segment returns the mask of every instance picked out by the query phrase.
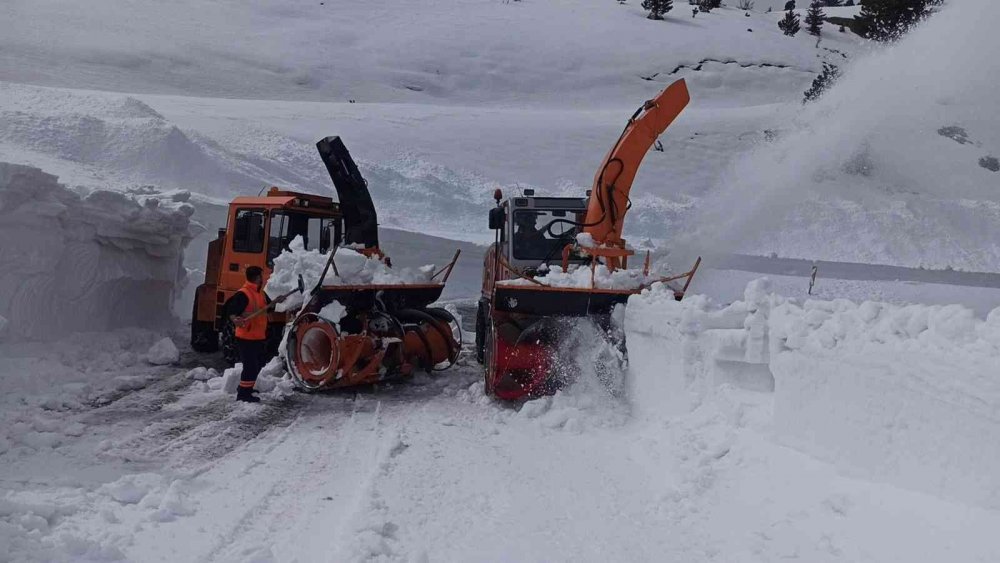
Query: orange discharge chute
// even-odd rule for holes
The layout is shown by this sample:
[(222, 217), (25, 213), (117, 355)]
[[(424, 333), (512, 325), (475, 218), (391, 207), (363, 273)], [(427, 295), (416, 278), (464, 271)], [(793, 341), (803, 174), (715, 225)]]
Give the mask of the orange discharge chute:
[(654, 98), (648, 101), (632, 116), (614, 147), (609, 151), (596, 175), (590, 198), (583, 231), (590, 234), (598, 245), (623, 246), (622, 234), (623, 222), (629, 203), (629, 193), (636, 174), (645, 155), (656, 140), (685, 108), (690, 99), (685, 81), (681, 79), (670, 85)]

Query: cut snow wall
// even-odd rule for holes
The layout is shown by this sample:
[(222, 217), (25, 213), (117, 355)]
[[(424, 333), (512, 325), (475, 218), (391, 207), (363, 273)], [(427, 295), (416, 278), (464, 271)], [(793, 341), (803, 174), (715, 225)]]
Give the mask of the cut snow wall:
[(1000, 310), (995, 310), (986, 321), (975, 319), (971, 311), (959, 306), (894, 306), (867, 302), (861, 305), (841, 300), (830, 302), (807, 301), (802, 307), (788, 302), (776, 308), (770, 320), (772, 367), (776, 382), (774, 430), (782, 441), (838, 466), (845, 472), (991, 508), (1000, 508), (1000, 440)]
[(847, 300), (794, 302), (770, 293), (765, 279), (750, 283), (743, 299), (720, 310), (712, 308), (703, 296), (690, 296), (678, 304), (670, 292), (656, 287), (630, 299), (626, 314), (631, 394), (637, 415), (652, 419), (690, 412), (717, 394), (721, 386), (773, 394), (773, 418), (768, 425), (777, 440), (831, 463), (848, 475), (887, 483), (994, 509), (1000, 508), (1000, 440), (1000, 309), (994, 310), (985, 321), (976, 318), (971, 310), (958, 306), (893, 305), (868, 302), (859, 305)]
[(13, 339), (51, 339), (76, 331), (102, 331), (125, 326), (159, 327), (171, 322), (171, 298), (181, 275), (181, 260), (188, 237), (191, 206), (147, 198), (142, 204), (119, 192), (96, 191), (83, 198), (57, 182), (57, 178), (32, 167), (0, 162), (0, 317), (6, 318), (5, 337)]
[(689, 412), (701, 404), (714, 388), (724, 385), (755, 391), (771, 391), (775, 385), (767, 364), (766, 320), (771, 300), (763, 290), (761, 282), (752, 282), (747, 289), (744, 301), (734, 303), (721, 310), (711, 310), (707, 299), (702, 296), (691, 296), (678, 303), (674, 298), (673, 291), (658, 284), (629, 300), (625, 322), (629, 356), (630, 390), (638, 413), (642, 416), (655, 417)]

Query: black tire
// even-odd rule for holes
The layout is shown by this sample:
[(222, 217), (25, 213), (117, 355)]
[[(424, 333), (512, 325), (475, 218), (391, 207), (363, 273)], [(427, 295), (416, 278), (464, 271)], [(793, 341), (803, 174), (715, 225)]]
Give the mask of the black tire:
[(267, 357), (268, 361), (278, 355), (279, 348), (284, 332), (284, 325), (280, 323), (269, 323), (267, 330)]
[(235, 327), (232, 321), (227, 320), (224, 325), (220, 335), (222, 353), (225, 361), (230, 367), (235, 366), (239, 361), (239, 354), (236, 345)]
[(488, 301), (480, 300), (478, 304), (476, 322), (476, 335), (475, 339), (476, 357), (478, 363), (483, 364), (485, 356), (486, 336), (486, 331), (488, 308)]
[(219, 336), (217, 331), (215, 331), (213, 323), (200, 321), (192, 321), (191, 332), (191, 346), (194, 351), (201, 353), (213, 353), (219, 351)]
[(192, 313), (190, 345), (194, 351), (201, 353), (212, 353), (218, 351), (219, 347), (219, 342), (218, 333), (214, 328), (214, 323), (196, 320), (198, 305), (197, 300), (195, 300)]
[(489, 398), (494, 398), (494, 390), (493, 385), (495, 374), (494, 356), (495, 352), (494, 348), (495, 344), (493, 341), (495, 337), (495, 332), (492, 328), (491, 324), (483, 328), (485, 333), (483, 351), (484, 349), (484, 392)]

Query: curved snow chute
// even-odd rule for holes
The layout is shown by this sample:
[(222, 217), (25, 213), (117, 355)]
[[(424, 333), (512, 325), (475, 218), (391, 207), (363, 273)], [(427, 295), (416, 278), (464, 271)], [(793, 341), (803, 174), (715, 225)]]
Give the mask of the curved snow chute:
[(681, 79), (673, 83), (652, 99), (645, 102), (631, 117), (617, 142), (604, 159), (596, 174), (584, 224), (583, 232), (590, 234), (598, 245), (609, 244), (617, 246), (622, 243), (621, 239), (624, 217), (630, 205), (629, 195), (635, 176), (644, 157), (656, 140), (670, 125), (689, 103), (690, 98), (685, 81)]
[(346, 244), (361, 244), (367, 249), (378, 248), (379, 244), (378, 236), (377, 213), (366, 182), (339, 136), (329, 136), (317, 142), (317, 149), (330, 175), (336, 189), (345, 227), (344, 240)]

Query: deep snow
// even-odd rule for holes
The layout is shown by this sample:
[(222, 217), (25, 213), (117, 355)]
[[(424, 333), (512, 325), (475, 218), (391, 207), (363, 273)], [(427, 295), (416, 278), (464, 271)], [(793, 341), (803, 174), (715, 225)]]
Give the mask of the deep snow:
[[(92, 372), (76, 374), (58, 400), (8, 408), (3, 474), (7, 490), (0, 523), (11, 559), (302, 561), (542, 561), (776, 561), (794, 557), (811, 561), (993, 561), (998, 556), (995, 466), (1000, 455), (992, 446), (1000, 395), (968, 365), (993, 365), (1000, 352), (996, 314), (987, 322), (957, 308), (908, 307), (828, 301), (795, 301), (770, 293), (766, 279), (748, 285), (744, 299), (721, 308), (696, 295), (679, 304), (660, 286), (632, 299), (625, 318), (631, 360), (626, 398), (615, 399), (586, 379), (554, 396), (514, 406), (496, 404), (483, 395), (480, 370), (467, 352), (455, 372), (346, 393), (311, 395), (291, 392), (276, 363), (262, 375), (263, 405), (235, 405), (225, 385), (239, 373), (190, 366), (200, 361), (186, 352), (179, 367), (135, 369), (112, 354), (84, 356), (86, 350), (130, 349), (144, 352), (154, 338), (101, 334), (44, 353), (53, 367), (85, 359)], [(961, 345), (966, 363), (927, 366), (928, 357), (949, 358), (954, 345)], [(853, 377), (843, 378), (829, 368), (836, 357), (851, 358)], [(848, 447), (829, 464), (818, 459), (863, 437), (873, 447)], [(15, 386), (5, 399), (12, 406), (29, 391)], [(853, 323), (869, 329), (840, 338), (841, 327)], [(975, 389), (976, 401), (961, 399)]]
[[(0, 343), (0, 560), (413, 561), (1000, 561), (998, 490), (997, 290), (894, 281), (821, 278), (811, 301), (801, 274), (762, 281), (706, 263), (683, 304), (659, 288), (632, 299), (625, 318), (630, 361), (624, 398), (612, 398), (589, 369), (559, 395), (512, 406), (489, 401), (469, 349), (451, 373), (370, 389), (319, 395), (295, 393), (276, 362), (259, 379), (263, 405), (236, 405), (231, 394), (240, 373), (187, 349), (185, 327), (107, 331), (119, 322), (156, 322), (169, 316), (165, 294), (179, 277), (194, 283), (227, 199), (271, 184), (328, 193), (332, 190), (312, 144), (323, 135), (342, 135), (369, 181), (384, 226), (383, 239), (396, 265), (446, 263), (457, 244), (427, 234), (486, 243), (486, 215), (494, 188), (580, 195), (633, 108), (675, 78), (687, 78), (695, 100), (647, 158), (633, 191), (628, 236), (636, 247), (661, 246), (674, 267), (707, 250), (996, 271), (997, 176), (977, 161), (997, 151), (995, 3), (977, 0), (950, 7), (895, 48), (880, 49), (828, 28), (823, 40), (782, 37), (762, 0), (749, 17), (731, 8), (692, 17), (681, 1), (665, 22), (646, 21), (638, 4), (603, 1), (382, 0), (352, 4), (302, 1), (46, 2), (15, 0), (0, 5), (0, 159), (41, 168), (27, 172), (34, 195), (17, 214), (0, 215), (0, 232), (19, 238), (47, 212), (48, 247), (6, 265), (0, 277), (32, 291), (59, 282), (74, 304), (34, 299), (0, 311), (0, 332), (31, 335)], [(478, 293), (482, 249), (465, 243), (450, 295), (471, 298)], [(800, 96), (825, 61), (843, 65), (847, 76), (823, 100), (803, 109)], [(78, 293), (83, 285), (143, 284), (153, 279), (163, 291)], [(70, 309), (83, 302), (96, 314), (60, 316), (17, 313)], [(140, 319), (102, 318), (111, 305), (125, 307)], [(114, 267), (87, 258), (115, 249)], [(189, 294), (174, 304), (181, 318), (191, 309)], [(476, 314), (467, 300), (461, 303), (467, 326)]]
[(96, 191), (82, 197), (57, 182), (57, 178), (38, 169), (0, 162), (0, 297), (0, 315), (6, 319), (0, 338), (25, 339), (53, 339), (80, 330), (98, 331), (127, 326), (163, 327), (171, 324), (170, 306), (181, 279), (183, 250), (191, 236), (188, 223), (193, 210), (182, 193), (172, 198), (145, 197), (112, 191)]

